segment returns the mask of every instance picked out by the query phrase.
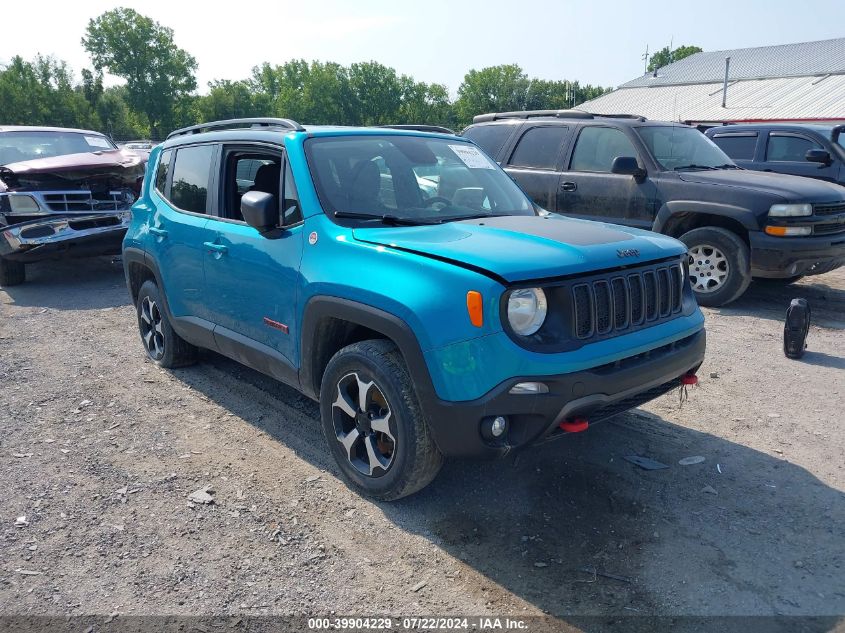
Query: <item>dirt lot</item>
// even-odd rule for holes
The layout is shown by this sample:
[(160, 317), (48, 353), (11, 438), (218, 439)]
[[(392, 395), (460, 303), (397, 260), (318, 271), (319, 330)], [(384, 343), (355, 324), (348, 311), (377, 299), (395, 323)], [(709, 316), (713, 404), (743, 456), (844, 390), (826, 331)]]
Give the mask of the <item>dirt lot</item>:
[[(513, 459), (490, 463), (450, 462), (426, 491), (394, 504), (374, 504), (353, 494), (338, 480), (319, 431), (317, 405), (278, 383), (210, 353), (195, 367), (166, 373), (144, 359), (120, 266), (101, 258), (69, 265), (33, 266), (28, 284), (0, 292), (0, 614), (403, 614), (551, 614), (563, 620), (591, 614), (774, 614), (845, 615), (845, 459), (845, 270), (786, 287), (754, 285), (743, 299), (726, 309), (707, 311), (709, 347), (700, 385), (681, 409), (675, 393), (644, 408)], [(786, 360), (781, 351), (782, 316), (790, 297), (804, 295), (816, 310), (809, 351), (802, 362)], [(664, 470), (646, 472), (621, 458), (636, 452), (670, 465)], [(208, 484), (214, 489), (214, 505), (189, 507), (187, 495)], [(703, 455), (705, 462), (681, 467), (680, 458)]]

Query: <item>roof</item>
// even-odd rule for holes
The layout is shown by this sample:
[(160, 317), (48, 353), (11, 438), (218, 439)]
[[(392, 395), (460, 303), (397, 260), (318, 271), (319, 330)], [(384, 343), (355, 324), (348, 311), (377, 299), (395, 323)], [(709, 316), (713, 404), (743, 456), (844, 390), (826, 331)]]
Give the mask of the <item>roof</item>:
[(689, 122), (805, 120), (845, 120), (845, 74), (823, 77), (799, 77), (729, 82), (727, 93), (726, 107), (722, 107), (722, 82), (664, 86), (621, 88), (578, 106), (598, 114), (632, 111), (652, 119)]
[(100, 136), (106, 136), (102, 133), (97, 131), (71, 128), (52, 127), (44, 126), (8, 126), (0, 125), (0, 133), (5, 132), (64, 132), (88, 134), (92, 134)]
[(795, 77), (820, 76), (831, 74), (845, 74), (845, 37), (827, 40), (750, 48), (697, 53), (659, 69), (656, 77), (651, 72), (619, 86), (625, 88), (723, 82), (725, 73), (725, 57), (731, 57), (729, 80), (760, 79)]

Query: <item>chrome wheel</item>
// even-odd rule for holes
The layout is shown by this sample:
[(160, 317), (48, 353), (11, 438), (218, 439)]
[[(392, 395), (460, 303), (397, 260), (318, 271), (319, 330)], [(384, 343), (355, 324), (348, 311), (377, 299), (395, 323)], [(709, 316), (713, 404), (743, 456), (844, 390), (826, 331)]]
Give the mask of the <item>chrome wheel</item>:
[(730, 268), (727, 258), (720, 250), (713, 246), (705, 244), (695, 246), (689, 249), (689, 275), (691, 284), (695, 293), (711, 293), (721, 288), (726, 282), (730, 273)]
[(363, 381), (356, 371), (343, 376), (336, 385), (336, 397), (332, 405), (332, 420), (337, 441), (343, 446), (348, 460), (353, 467), (362, 474), (372, 477), (380, 477), (388, 471), (393, 463), (396, 449), (395, 426), (390, 407), (382, 391), (374, 381)]
[(142, 301), (139, 320), (142, 339), (146, 349), (151, 358), (157, 361), (161, 359), (164, 355), (164, 337), (162, 329), (162, 315), (156, 303), (149, 296), (145, 296)]

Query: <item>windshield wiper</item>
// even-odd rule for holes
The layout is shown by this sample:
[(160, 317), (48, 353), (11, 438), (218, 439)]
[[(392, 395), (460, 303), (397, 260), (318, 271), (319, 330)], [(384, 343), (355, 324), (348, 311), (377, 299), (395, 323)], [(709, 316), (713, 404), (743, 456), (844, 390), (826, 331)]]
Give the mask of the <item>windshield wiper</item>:
[(736, 170), (742, 169), (742, 168), (734, 164), (723, 164), (715, 167), (717, 168), (715, 169), (738, 169)]
[(426, 219), (402, 217), (390, 214), (373, 214), (342, 211), (337, 211), (333, 214), (335, 218), (371, 220), (381, 221), (385, 224), (398, 226), (405, 225), (409, 226), (439, 224), (440, 222)]
[(688, 169), (697, 169), (714, 170), (718, 169), (716, 167), (703, 165), (690, 164), (688, 165), (684, 165), (675, 167), (674, 170), (676, 171)]

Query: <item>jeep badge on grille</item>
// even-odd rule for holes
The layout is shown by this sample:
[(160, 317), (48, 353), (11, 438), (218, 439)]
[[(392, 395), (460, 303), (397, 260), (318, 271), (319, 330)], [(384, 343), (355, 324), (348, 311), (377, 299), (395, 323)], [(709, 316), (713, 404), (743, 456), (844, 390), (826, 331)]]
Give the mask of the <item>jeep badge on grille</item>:
[(618, 249), (617, 252), (618, 257), (622, 258), (633, 257), (637, 257), (640, 253), (638, 249)]

